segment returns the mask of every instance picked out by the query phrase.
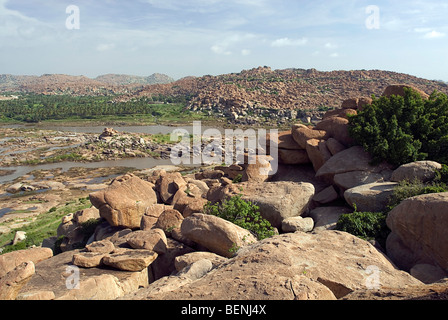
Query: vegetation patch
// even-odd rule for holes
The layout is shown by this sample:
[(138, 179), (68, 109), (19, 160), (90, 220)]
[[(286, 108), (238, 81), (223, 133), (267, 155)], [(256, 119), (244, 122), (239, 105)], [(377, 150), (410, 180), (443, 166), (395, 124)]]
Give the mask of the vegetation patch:
[[(51, 208), (47, 213), (38, 215), (39, 216), (30, 219), (35, 219), (26, 225), (18, 228), (12, 228), (10, 233), (0, 235), (0, 244), (3, 248), (2, 254), (18, 250), (25, 249), (35, 246), (40, 246), (45, 238), (56, 236), (58, 227), (61, 222), (62, 217), (70, 213), (73, 213), (86, 208), (89, 208), (91, 205), (87, 198), (81, 198), (77, 200), (68, 202), (64, 205), (57, 207)], [(26, 238), (25, 240), (14, 245), (9, 245), (11, 244), (17, 231), (22, 231), (26, 232)], [(9, 222), (5, 222), (0, 225), (8, 226)], [(86, 229), (88, 229), (90, 225), (86, 225)]]
[(243, 199), (238, 195), (222, 201), (221, 203), (217, 203), (213, 205), (210, 203), (204, 206), (204, 213), (214, 215), (231, 222), (241, 227), (250, 231), (259, 240), (265, 239), (275, 235), (275, 230), (269, 222), (260, 215), (259, 207), (250, 202)]
[(382, 97), (377, 99), (373, 95), (373, 102), (356, 115), (349, 116), (349, 131), (352, 138), (372, 155), (374, 164), (384, 161), (396, 166), (420, 160), (430, 160), (448, 164), (448, 95), (435, 91), (427, 100), (423, 99), (419, 93), (414, 90), (405, 88), (405, 97), (400, 96)]

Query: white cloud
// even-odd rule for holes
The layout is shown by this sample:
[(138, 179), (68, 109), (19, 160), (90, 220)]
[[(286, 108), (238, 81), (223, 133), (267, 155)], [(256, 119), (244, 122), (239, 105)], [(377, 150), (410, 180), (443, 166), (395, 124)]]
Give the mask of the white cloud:
[(285, 38), (281, 38), (273, 41), (271, 44), (272, 47), (278, 47), (297, 46), (302, 46), (307, 44), (308, 43), (308, 39), (307, 38), (295, 39)]
[(338, 47), (337, 45), (330, 42), (328, 42), (325, 44), (325, 48), (328, 49), (334, 49)]
[(103, 44), (105, 43), (97, 45), (96, 50), (101, 52), (106, 51), (107, 51), (111, 50), (115, 48), (115, 44), (110, 43), (108, 44)]
[(335, 52), (335, 53), (330, 54), (330, 57), (333, 58), (338, 58), (339, 57), (339, 53)]
[(251, 54), (251, 51), (247, 49), (243, 49), (241, 52), (241, 53), (243, 56), (247, 56)]
[(211, 48), (212, 51), (217, 54), (224, 55), (231, 55), (232, 53), (231, 51), (227, 50), (226, 46), (218, 45), (213, 45)]
[(423, 36), (426, 39), (435, 39), (445, 37), (446, 34), (444, 33), (433, 30), (434, 31), (428, 32)]

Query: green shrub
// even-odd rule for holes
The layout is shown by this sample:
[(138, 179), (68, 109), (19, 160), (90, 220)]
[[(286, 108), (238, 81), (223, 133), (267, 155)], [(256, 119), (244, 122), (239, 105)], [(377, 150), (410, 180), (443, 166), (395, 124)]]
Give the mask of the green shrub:
[(349, 214), (343, 214), (339, 219), (337, 223), (336, 229), (342, 231), (347, 232), (360, 238), (366, 240), (371, 240), (375, 239), (384, 248), (387, 237), (391, 230), (387, 227), (386, 222), (387, 214), (380, 212), (356, 212)]
[(407, 163), (427, 159), (443, 163), (448, 163), (448, 96), (442, 93), (434, 92), (426, 101), (413, 89), (405, 89), (405, 97), (393, 95), (389, 97), (373, 98), (372, 104), (364, 108), (364, 110), (353, 116), (349, 116), (349, 131), (352, 138), (372, 155), (374, 164), (385, 161), (397, 166)]
[(389, 197), (389, 201), (387, 209), (390, 211), (404, 200), (408, 198), (424, 194), (438, 193), (443, 192), (448, 192), (448, 187), (444, 183), (436, 182), (429, 184), (425, 184), (417, 180), (411, 182), (409, 181), (401, 181), (398, 186), (394, 188), (393, 194)]
[(441, 169), (436, 172), (436, 176), (434, 180), (434, 181), (443, 183), (448, 184), (448, 166), (444, 164), (442, 164), (442, 169)]
[(259, 211), (259, 207), (248, 201), (243, 200), (240, 195), (222, 201), (221, 203), (217, 203), (213, 205), (210, 203), (204, 206), (204, 213), (214, 215), (231, 222), (243, 228), (248, 230), (260, 240), (273, 236), (275, 234), (275, 230), (267, 220), (262, 217)]

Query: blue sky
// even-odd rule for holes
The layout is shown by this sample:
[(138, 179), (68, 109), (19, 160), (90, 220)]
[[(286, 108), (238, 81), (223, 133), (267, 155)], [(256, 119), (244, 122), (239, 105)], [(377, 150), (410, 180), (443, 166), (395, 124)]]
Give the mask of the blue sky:
[[(324, 71), (336, 70), (379, 69), (406, 73), (425, 78), (448, 81), (448, 2), (439, 0), (411, 0), (407, 1), (387, 0), (350, 1), (254, 0), (38, 0), (0, 0), (0, 73), (40, 75), (46, 73), (60, 73), (93, 77), (108, 73), (147, 75), (157, 72), (167, 74), (177, 79), (189, 75), (195, 76), (224, 74), (266, 65), (274, 69), (295, 68), (314, 68)], [(79, 29), (67, 29), (66, 22), (73, 12), (65, 12), (70, 4), (79, 8)], [(373, 5), (378, 15), (366, 9)]]

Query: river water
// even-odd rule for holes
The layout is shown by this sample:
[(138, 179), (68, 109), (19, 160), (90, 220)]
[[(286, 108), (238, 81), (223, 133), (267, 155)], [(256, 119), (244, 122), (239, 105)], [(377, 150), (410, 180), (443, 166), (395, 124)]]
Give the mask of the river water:
[[(0, 167), (0, 170), (14, 170), (14, 172), (4, 176), (0, 176), (0, 184), (9, 182), (13, 180), (29, 173), (35, 170), (48, 170), (60, 168), (64, 171), (66, 171), (73, 167), (95, 168), (114, 167), (126, 167), (135, 168), (138, 170), (149, 169), (161, 165), (169, 165), (173, 163), (168, 159), (138, 158), (130, 158), (126, 159), (86, 163), (78, 162), (65, 162), (28, 166), (6, 167)], [(172, 132), (177, 128), (182, 128), (193, 134), (193, 126), (178, 127), (155, 125), (153, 126), (113, 126), (114, 129), (120, 132), (154, 134), (167, 134)], [(11, 125), (3, 127), (16, 128), (21, 127), (39, 129), (78, 133), (102, 133), (105, 127), (103, 126), (54, 126), (50, 125), (42, 126), (36, 126)], [(203, 129), (208, 129), (204, 127)]]

